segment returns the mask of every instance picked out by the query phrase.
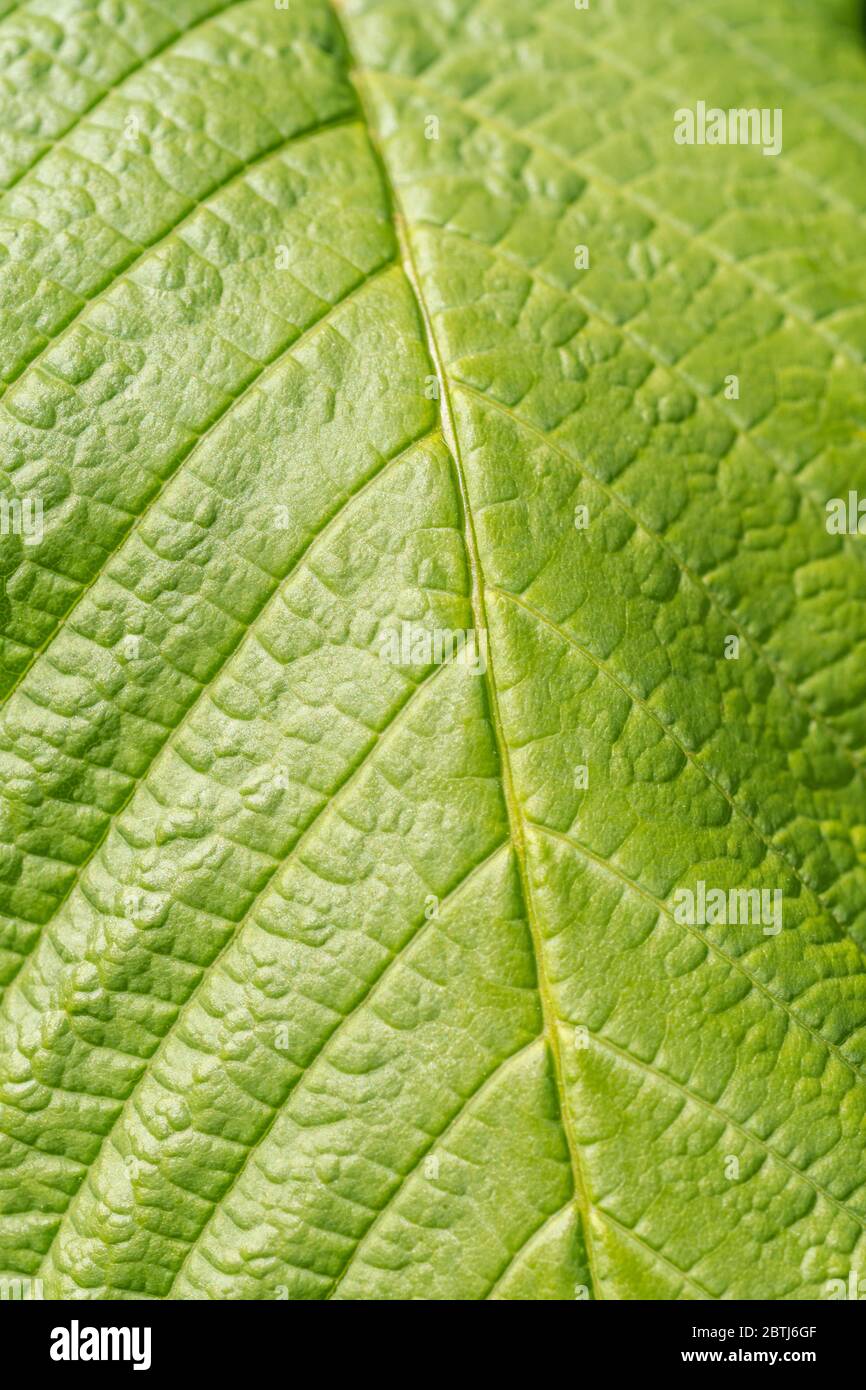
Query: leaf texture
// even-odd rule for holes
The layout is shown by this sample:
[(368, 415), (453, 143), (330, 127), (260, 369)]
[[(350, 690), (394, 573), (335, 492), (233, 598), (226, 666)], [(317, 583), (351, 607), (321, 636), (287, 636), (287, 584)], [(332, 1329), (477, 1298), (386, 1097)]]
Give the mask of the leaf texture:
[[(854, 1), (602, 0), (579, 12), (562, 0), (352, 0), (126, 2), (122, 16), (89, 0), (1, 5), (0, 424), (5, 498), (44, 500), (44, 538), (0, 538), (0, 1035), (0, 1276), (42, 1278), (49, 1297), (111, 1299), (817, 1299), (866, 1263), (866, 569), (862, 537), (827, 531), (826, 500), (865, 486), (864, 56)], [(711, 105), (784, 109), (784, 151), (678, 147), (672, 113), (701, 97)], [(701, 884), (782, 894), (781, 929), (681, 921), (676, 894)], [(486, 661), (383, 659), (383, 638), (407, 623), (416, 631), (484, 634)]]

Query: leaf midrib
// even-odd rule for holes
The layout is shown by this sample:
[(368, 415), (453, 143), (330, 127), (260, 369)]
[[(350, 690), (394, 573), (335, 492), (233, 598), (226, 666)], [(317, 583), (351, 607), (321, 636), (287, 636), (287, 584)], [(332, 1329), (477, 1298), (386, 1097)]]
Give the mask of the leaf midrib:
[(498, 702), (493, 654), (484, 595), (485, 584), (465, 471), (451, 404), (449, 383), (412, 249), (410, 234), (399, 192), (379, 142), (364, 85), (362, 68), (340, 12), (340, 0), (330, 0), (351, 61), (350, 78), (356, 89), (370, 142), (378, 161), (391, 208), (405, 273), (413, 292), (439, 388), (439, 407), (443, 436), (453, 463), (460, 496), (464, 525), (464, 542), (471, 579), (470, 601), (476, 630), (486, 632), (488, 657), (483, 678), (490, 711), (513, 850), (517, 864), (523, 902), (532, 942), (544, 1028), (558, 1096), (561, 1122), (568, 1151), (574, 1187), (574, 1199), (581, 1212), (581, 1225), (595, 1299), (605, 1297), (597, 1271), (591, 1231), (592, 1204), (571, 1117), (560, 1046), (559, 1024), (544, 960), (543, 938), (533, 902), (522, 816), (512, 776), (509, 752)]

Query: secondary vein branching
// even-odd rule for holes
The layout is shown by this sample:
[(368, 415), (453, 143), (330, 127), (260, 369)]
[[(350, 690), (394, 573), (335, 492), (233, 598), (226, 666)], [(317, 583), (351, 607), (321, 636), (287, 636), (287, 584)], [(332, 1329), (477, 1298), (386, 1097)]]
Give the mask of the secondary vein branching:
[[(229, 647), (208, 680), (197, 693), (174, 729), (170, 730), (151, 761), (137, 776), (131, 778), (127, 793), (116, 809), (107, 816), (102, 832), (93, 842), (85, 857), (78, 863), (66, 889), (58, 898), (47, 922), (36, 924), (46, 931), (56, 919), (61, 907), (79, 882), (85, 869), (106, 839), (112, 828), (151, 769), (158, 756), (170, 747), (218, 675), (256, 625), (263, 609), (280, 590), (305, 558), (308, 551), (340, 516), (348, 503), (420, 440), (414, 440), (392, 460), (388, 460), (355, 491), (340, 503), (336, 512), (324, 520), (323, 527), (312, 539), (285, 576), (276, 578), (261, 607), (248, 623), (243, 624), (235, 642)], [(79, 594), (61, 621), (65, 625), (98, 580), (105, 577), (107, 564), (142, 526), (178, 469), (227, 418), (233, 409), (256, 388), (269, 369), (277, 369), (310, 335), (329, 321), (331, 315), (394, 265), (393, 260), (388, 260), (350, 290), (304, 331), (265, 362), (241, 393), (232, 399), (228, 406), (180, 459), (172, 473), (162, 482), (134, 525), (123, 537), (90, 582)], [(41, 938), (41, 932), (34, 939), (29, 950), (23, 953), (15, 974), (7, 981), (7, 989), (12, 983)], [(33, 662), (50, 643), (46, 640), (6, 698), (6, 704), (20, 686)]]

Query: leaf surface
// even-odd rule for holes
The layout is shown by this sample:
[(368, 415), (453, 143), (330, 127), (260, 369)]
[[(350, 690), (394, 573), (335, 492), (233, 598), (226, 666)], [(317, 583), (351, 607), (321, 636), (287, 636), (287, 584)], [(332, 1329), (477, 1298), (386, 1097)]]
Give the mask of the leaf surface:
[[(864, 59), (854, 0), (606, 4), (361, 0), (339, 13), (325, 0), (178, 0), (170, 7), (128, 0), (119, 28), (84, 0), (0, 6), (4, 96), (0, 126), (0, 424), (5, 499), (41, 498), (45, 535), (0, 538), (0, 977), (0, 1274), (43, 1279), (49, 1297), (212, 1299), (817, 1299), (853, 1271), (866, 1277), (866, 571), (862, 537), (828, 532), (825, 502), (866, 486), (866, 276), (863, 246)], [(677, 146), (673, 114), (696, 102), (784, 110), (784, 152)], [(682, 921), (677, 895), (700, 886), (783, 895), (780, 924)], [(437, 659), (433, 635), (475, 633), (485, 660)], [(383, 655), (406, 628), (430, 640), (421, 657)]]

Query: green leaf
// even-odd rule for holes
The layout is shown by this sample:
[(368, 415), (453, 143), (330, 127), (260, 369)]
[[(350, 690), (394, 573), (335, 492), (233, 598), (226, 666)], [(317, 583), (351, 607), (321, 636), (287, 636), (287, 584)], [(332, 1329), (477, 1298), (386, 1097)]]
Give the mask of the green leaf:
[[(0, 777), (0, 1279), (41, 1279), (48, 1297), (212, 1299), (821, 1299), (866, 1274), (866, 576), (862, 536), (828, 530), (827, 501), (866, 491), (866, 326), (862, 186), (866, 77), (856, 1), (592, 0), (584, 11), (563, 0), (358, 0), (339, 15), (327, 0), (178, 0), (96, 8), (87, 0), (0, 2), (4, 100), (0, 128), (0, 453), (3, 465)], [(697, 105), (784, 111), (783, 151), (675, 143), (674, 112)]]

